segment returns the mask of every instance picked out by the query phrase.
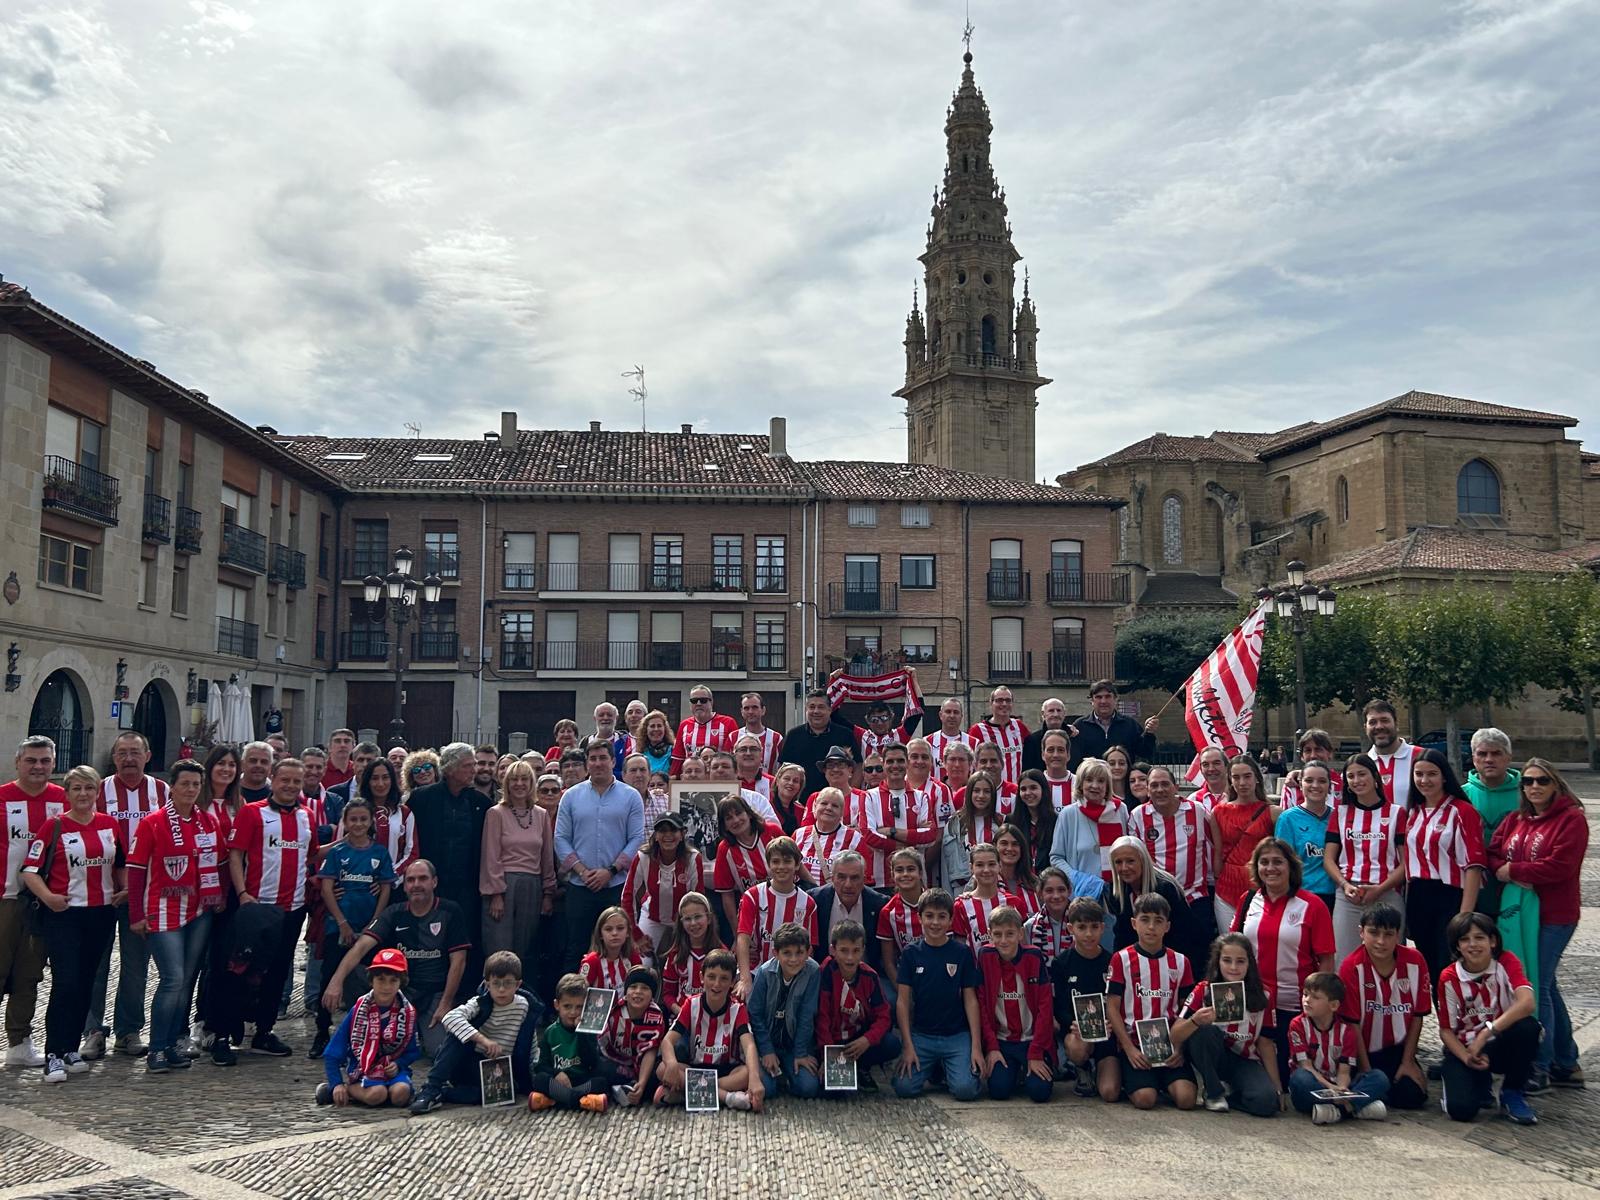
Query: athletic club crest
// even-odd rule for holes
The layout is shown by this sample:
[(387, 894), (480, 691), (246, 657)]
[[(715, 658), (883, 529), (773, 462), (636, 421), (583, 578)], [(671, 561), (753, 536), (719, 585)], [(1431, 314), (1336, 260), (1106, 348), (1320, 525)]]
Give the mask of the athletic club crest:
[(958, 964), (953, 962), (945, 964), (947, 975), (953, 978), (956, 976), (958, 969)]
[(185, 873), (190, 859), (186, 854), (177, 856), (164, 856), (163, 865), (168, 876), (173, 879), (182, 879)]
[(440, 935), (443, 925), (443, 921), (434, 921), (429, 926), (430, 934), (436, 937)]

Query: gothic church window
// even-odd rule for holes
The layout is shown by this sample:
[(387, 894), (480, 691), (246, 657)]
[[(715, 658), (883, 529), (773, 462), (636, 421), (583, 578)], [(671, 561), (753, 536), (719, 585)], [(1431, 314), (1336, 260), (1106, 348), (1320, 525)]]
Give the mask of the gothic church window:
[(1165, 564), (1179, 564), (1183, 562), (1183, 502), (1178, 496), (1168, 496), (1162, 503), (1162, 559)]
[(993, 316), (985, 316), (981, 322), (982, 353), (987, 356), (997, 355), (996, 344), (996, 325)]
[(1500, 515), (1502, 511), (1500, 482), (1492, 467), (1481, 459), (1475, 459), (1462, 466), (1457, 482), (1458, 514)]

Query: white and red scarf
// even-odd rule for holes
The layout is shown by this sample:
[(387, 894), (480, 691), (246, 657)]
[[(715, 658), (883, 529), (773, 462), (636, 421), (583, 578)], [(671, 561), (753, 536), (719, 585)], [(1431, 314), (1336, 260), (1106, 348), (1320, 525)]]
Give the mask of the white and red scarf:
[(358, 1064), (361, 1077), (365, 1079), (383, 1078), (386, 1068), (408, 1045), (416, 1027), (416, 1010), (403, 994), (398, 994), (395, 1003), (386, 1009), (379, 1008), (369, 993), (356, 1001), (351, 1014), (350, 1045)]

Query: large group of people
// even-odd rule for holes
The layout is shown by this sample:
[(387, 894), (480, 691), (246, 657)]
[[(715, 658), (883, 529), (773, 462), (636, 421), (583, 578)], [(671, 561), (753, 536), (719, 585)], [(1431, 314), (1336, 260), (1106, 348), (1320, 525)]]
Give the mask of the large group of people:
[[(1587, 827), (1580, 804), (1551, 762), (1530, 757), (1516, 770), (1506, 734), (1480, 728), (1465, 782), (1442, 754), (1407, 744), (1383, 700), (1363, 714), (1371, 748), (1336, 765), (1332, 738), (1309, 729), (1276, 797), (1253, 757), (1203, 750), (1196, 789), (1152, 755), (1155, 724), (1122, 716), (1106, 681), (1077, 722), (1052, 698), (1030, 731), (999, 687), (984, 718), (968, 726), (958, 700), (941, 703), (926, 733), (875, 703), (863, 728), (843, 720), (826, 690), (806, 696), (803, 723), (784, 735), (767, 728), (761, 696), (745, 694), (738, 720), (717, 714), (710, 688), (690, 689), (691, 715), (678, 725), (640, 703), (597, 706), (589, 729), (560, 721), (548, 751), (503, 755), (496, 746), (380, 747), (343, 728), (297, 755), (267, 741), (215, 746), (154, 779), (142, 735), (118, 734), (108, 776), (78, 765), (55, 782), (55, 745), (32, 735), (16, 751), (16, 779), (0, 788), (9, 830), (0, 940), (8, 1066), (35, 1067), (59, 1084), (108, 1053), (140, 1056), (151, 1074), (295, 1052), (276, 1032), (298, 980), (315, 1031), (306, 1052), (326, 1065), (318, 1103), (404, 1106), (415, 1114), (481, 1099), (479, 1064), (510, 1056), (512, 1085), (533, 1111), (683, 1103), (697, 1067), (715, 1072), (719, 1105), (759, 1111), (780, 1092), (803, 1098), (880, 1088), (875, 1069), (904, 1097), (941, 1082), (956, 1099), (1051, 1098), (1059, 1084), (1109, 1103), (1309, 1116), (1318, 1125), (1425, 1106), (1436, 1078), (1444, 1112), (1463, 1121), (1492, 1106), (1520, 1125), (1537, 1121), (1528, 1096), (1584, 1083), (1557, 972), (1576, 925)], [(678, 810), (673, 781), (717, 794), (714, 817)], [(601, 1031), (584, 1023), (596, 988), (614, 993)], [(37, 996), (47, 965), (51, 979), (41, 1050), (35, 1040)], [(1443, 1059), (1425, 1063), (1419, 1036), (1432, 1015)], [(150, 963), (158, 978), (146, 1024)]]

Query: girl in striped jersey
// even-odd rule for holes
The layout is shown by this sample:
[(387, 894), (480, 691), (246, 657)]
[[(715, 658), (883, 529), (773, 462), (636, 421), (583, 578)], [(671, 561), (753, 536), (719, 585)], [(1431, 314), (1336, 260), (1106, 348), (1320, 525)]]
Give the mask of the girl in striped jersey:
[(927, 886), (923, 856), (920, 851), (908, 847), (897, 851), (890, 857), (889, 870), (895, 892), (880, 911), (875, 933), (882, 945), (885, 974), (892, 988), (898, 984), (897, 966), (901, 952), (921, 935), (919, 902)]
[(657, 818), (651, 835), (630, 866), (623, 889), (623, 905), (631, 915), (638, 952), (655, 963), (677, 916), (678, 905), (689, 892), (704, 892), (707, 881), (707, 870), (698, 851), (684, 842), (684, 820), (678, 814), (668, 812)]
[(818, 932), (815, 901), (798, 886), (800, 852), (793, 840), (786, 837), (775, 837), (767, 846), (768, 879), (747, 890), (740, 903), (735, 950), (739, 981), (735, 991), (741, 1001), (748, 997), (755, 968), (772, 956), (772, 935), (780, 925), (793, 922), (808, 931), (813, 949), (818, 943)]
[(810, 809), (810, 822), (802, 825), (795, 831), (794, 840), (800, 852), (802, 881), (812, 886), (825, 886), (832, 882), (832, 863), (837, 856), (847, 850), (856, 850), (865, 856), (863, 839), (859, 831), (843, 824), (844, 796), (839, 789), (829, 787), (823, 789), (812, 798)]
[(1079, 764), (1075, 782), (1075, 806), (1097, 829), (1101, 855), (1101, 874), (1108, 883), (1112, 880), (1110, 848), (1118, 839), (1127, 835), (1129, 828), (1128, 807), (1114, 797), (1112, 772), (1104, 760), (1091, 758)]
[(590, 949), (582, 958), (580, 971), (591, 987), (621, 990), (628, 971), (641, 964), (641, 958), (632, 946), (631, 922), (622, 907), (612, 906), (603, 910), (597, 919), (592, 935)]
[(716, 926), (710, 902), (701, 892), (690, 892), (680, 899), (673, 928), (662, 954), (662, 1006), (668, 1012), (675, 1012), (683, 1001), (701, 992), (704, 959), (711, 951), (725, 948)]
[(965, 940), (974, 954), (989, 942), (989, 920), (995, 910), (1002, 906), (1017, 907), (1014, 899), (1000, 888), (1000, 862), (995, 846), (981, 843), (971, 851), (972, 878), (970, 889), (955, 899), (952, 914), (951, 934)]
[(1480, 1109), (1493, 1106), (1493, 1073), (1504, 1074), (1499, 1107), (1513, 1122), (1534, 1125), (1538, 1118), (1524, 1096), (1541, 1035), (1535, 1013), (1535, 992), (1516, 956), (1503, 949), (1500, 931), (1491, 919), (1475, 912), (1461, 912), (1449, 922), (1446, 934), (1454, 960), (1440, 975), (1438, 990), (1440, 1036), (1446, 1051), (1443, 1067), (1445, 1112), (1455, 1121), (1472, 1121)]
[(1049, 855), (1059, 808), (1045, 798), (1049, 786), (1043, 772), (1035, 768), (1024, 772), (1018, 784), (1017, 802), (1011, 814), (1011, 821), (1023, 834), (1029, 848), (1029, 857), (1035, 869), (1040, 870), (1049, 864)]
[[(1231, 1088), (1236, 1102), (1245, 1112), (1258, 1117), (1273, 1117), (1280, 1111), (1282, 1088), (1274, 1039), (1269, 1033), (1275, 1016), (1249, 940), (1240, 934), (1228, 933), (1214, 940), (1204, 980), (1196, 984), (1171, 1031), (1174, 1047), (1184, 1046), (1203, 1083), (1205, 1108), (1213, 1113), (1230, 1111), (1226, 1088)], [(1211, 999), (1211, 986), (1217, 983), (1243, 983), (1245, 1012), (1237, 1019), (1221, 1021)]]
[(766, 847), (773, 838), (782, 836), (781, 827), (775, 824), (765, 824), (742, 796), (727, 796), (717, 804), (719, 835), (714, 863), (713, 884), (719, 896), (725, 921), (721, 929), (725, 937), (731, 937), (737, 927), (739, 902), (746, 890), (767, 878)]
[(1426, 749), (1412, 753), (1411, 784), (1402, 818), (1405, 854), (1407, 927), (1412, 940), (1428, 964), (1432, 977), (1439, 980), (1451, 956), (1451, 945), (1445, 930), (1455, 914), (1474, 911), (1486, 861), (1482, 819), (1467, 797), (1446, 757), (1438, 750)]
[(1038, 880), (1030, 860), (1026, 839), (1016, 825), (1007, 823), (997, 832), (994, 842), (1000, 864), (1000, 888), (1011, 897), (1013, 904), (1025, 920), (1039, 912)]
[(101, 956), (109, 950), (116, 926), (116, 907), (124, 891), (124, 850), (116, 820), (96, 808), (101, 779), (95, 770), (83, 765), (68, 771), (63, 781), (69, 803), (66, 812), (42, 824), (24, 859), (20, 876), (22, 885), (43, 904), (43, 938), (50, 961), (51, 985), (46, 1017), (44, 1080), (51, 1083), (64, 1082), (68, 1074), (89, 1071), (90, 1065), (77, 1052), (88, 1011), (92, 981)]
[(973, 848), (979, 845), (992, 845), (1003, 820), (997, 810), (998, 783), (997, 776), (981, 771), (972, 776), (963, 790), (962, 801), (958, 810), (946, 823), (943, 833), (941, 859), (943, 884), (954, 893), (966, 888), (972, 879), (970, 855)]
[(1399, 820), (1400, 810), (1386, 797), (1375, 761), (1361, 753), (1348, 760), (1343, 773), (1345, 802), (1335, 808), (1329, 824), (1323, 858), (1325, 871), (1336, 887), (1333, 920), (1337, 961), (1342, 962), (1359, 947), (1361, 912), (1391, 895), (1404, 879)]

